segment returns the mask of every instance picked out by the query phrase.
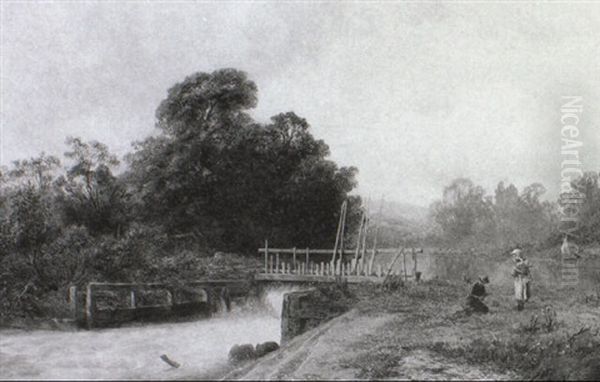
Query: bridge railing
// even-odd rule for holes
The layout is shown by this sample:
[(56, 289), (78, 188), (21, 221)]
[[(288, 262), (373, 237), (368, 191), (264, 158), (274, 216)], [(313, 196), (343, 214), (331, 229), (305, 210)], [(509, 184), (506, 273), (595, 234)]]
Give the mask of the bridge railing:
[[(333, 257), (333, 249), (301, 249), (293, 248), (285, 249), (264, 247), (257, 250), (263, 255), (264, 267), (261, 273), (268, 275), (297, 275), (302, 276), (306, 275), (321, 276), (363, 276), (375, 278), (383, 278), (389, 275), (402, 275), (405, 279), (412, 278), (417, 272), (416, 254), (423, 250), (412, 248), (400, 248), (378, 249), (358, 257), (356, 250), (347, 249), (343, 251), (338, 251), (338, 256), (343, 255), (335, 260), (314, 261), (314, 257)], [(395, 254), (396, 256), (390, 264), (386, 265), (372, 261), (377, 254)], [(409, 273), (406, 268), (406, 253), (412, 254), (413, 260), (413, 270)], [(403, 267), (393, 267), (401, 254), (403, 258)]]

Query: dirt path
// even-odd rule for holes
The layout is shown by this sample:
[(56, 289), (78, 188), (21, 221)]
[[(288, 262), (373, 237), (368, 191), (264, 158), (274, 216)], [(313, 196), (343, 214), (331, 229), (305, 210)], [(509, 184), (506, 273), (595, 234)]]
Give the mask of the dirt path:
[[(382, 365), (377, 353), (381, 351), (372, 339), (386, 332), (386, 328), (398, 322), (398, 314), (386, 314), (368, 315), (352, 310), (344, 315), (328, 322), (292, 340), (278, 351), (260, 360), (244, 366), (228, 374), (225, 379), (260, 380), (283, 379), (353, 379), (370, 377), (368, 368), (385, 369), (385, 375), (374, 375), (379, 379), (383, 378), (404, 379), (433, 379), (437, 380), (460, 379), (489, 379), (493, 380), (514, 379), (515, 375), (498, 374), (475, 366), (456, 363), (425, 350), (399, 350), (395, 357), (385, 357), (387, 364)], [(372, 370), (375, 374), (379, 370)]]

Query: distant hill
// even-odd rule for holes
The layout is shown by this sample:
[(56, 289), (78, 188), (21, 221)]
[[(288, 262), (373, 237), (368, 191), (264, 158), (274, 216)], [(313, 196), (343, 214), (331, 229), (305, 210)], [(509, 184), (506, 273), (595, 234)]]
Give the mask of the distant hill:
[[(404, 221), (418, 225), (423, 225), (426, 223), (428, 214), (428, 208), (426, 207), (410, 204), (391, 201), (384, 201), (384, 204), (382, 214), (385, 220), (397, 220)], [(377, 205), (373, 212), (377, 213), (379, 209)]]
[[(380, 245), (386, 247), (398, 245), (399, 242), (406, 242), (412, 238), (422, 237), (428, 230), (427, 218), (428, 214), (428, 208), (416, 205), (391, 201), (384, 201), (382, 212), (382, 218), (378, 238)], [(378, 222), (379, 202), (371, 205), (370, 215), (373, 223)]]

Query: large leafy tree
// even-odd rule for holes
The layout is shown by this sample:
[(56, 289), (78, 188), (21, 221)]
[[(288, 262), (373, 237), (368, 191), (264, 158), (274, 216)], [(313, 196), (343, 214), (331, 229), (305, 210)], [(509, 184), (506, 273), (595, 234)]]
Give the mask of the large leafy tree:
[[(163, 133), (137, 144), (135, 152), (128, 157), (131, 170), (125, 175), (135, 191), (138, 214), (146, 221), (163, 226), (168, 233), (179, 236), (190, 234), (208, 245), (232, 249), (248, 249), (259, 245), (262, 239), (269, 238), (287, 245), (312, 245), (321, 244), (335, 234), (336, 215), (342, 201), (355, 186), (355, 168), (338, 168), (336, 164), (326, 159), (329, 154), (328, 145), (310, 135), (308, 122), (292, 112), (278, 114), (266, 125), (254, 121), (248, 113), (257, 103), (257, 88), (244, 72), (232, 69), (223, 69), (210, 73), (197, 73), (172, 87), (157, 110), (157, 126)], [(358, 200), (352, 199), (352, 206), (359, 204)]]

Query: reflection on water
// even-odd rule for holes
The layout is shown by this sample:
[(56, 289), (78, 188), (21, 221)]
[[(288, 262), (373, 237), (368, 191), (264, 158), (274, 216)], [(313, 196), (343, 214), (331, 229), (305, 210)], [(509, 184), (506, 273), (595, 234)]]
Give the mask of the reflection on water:
[[(287, 290), (272, 290), (265, 295), (265, 301), (270, 307), (270, 311), (247, 313), (238, 309), (211, 319), (184, 323), (173, 323), (90, 331), (67, 332), (49, 331), (10, 331), (0, 332), (0, 378), (50, 378), (59, 379), (72, 378), (79, 379), (98, 378), (127, 379), (134, 378), (167, 379), (204, 375), (226, 363), (229, 350), (235, 344), (248, 343), (255, 344), (267, 341), (280, 341), (280, 322), (282, 299)], [(181, 367), (176, 370), (158, 358), (163, 354), (180, 363)]]

